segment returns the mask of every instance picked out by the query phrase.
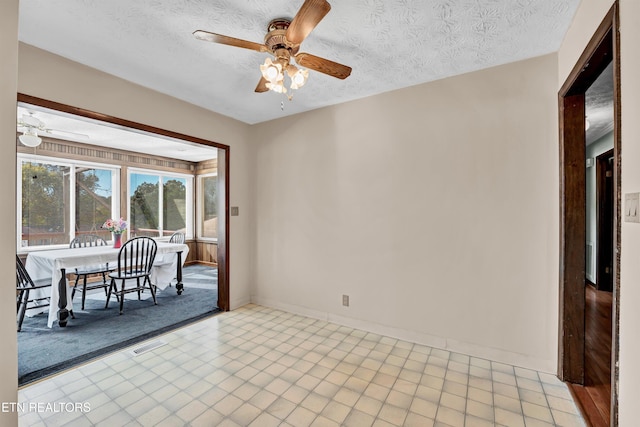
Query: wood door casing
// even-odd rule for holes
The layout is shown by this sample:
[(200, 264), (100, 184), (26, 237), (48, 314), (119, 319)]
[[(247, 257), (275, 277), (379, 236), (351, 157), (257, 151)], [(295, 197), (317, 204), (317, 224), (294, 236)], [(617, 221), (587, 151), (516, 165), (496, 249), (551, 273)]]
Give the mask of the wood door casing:
[[(558, 377), (564, 381), (584, 385), (585, 317), (585, 274), (586, 242), (585, 229), (577, 230), (571, 221), (576, 220), (582, 225), (586, 219), (585, 185), (576, 174), (579, 170), (584, 178), (585, 161), (584, 116), (584, 94), (606, 67), (613, 61), (614, 95), (614, 162), (613, 174), (614, 196), (614, 229), (613, 238), (614, 242), (612, 323), (611, 374), (610, 425), (617, 426), (618, 408), (618, 391), (617, 387), (619, 374), (618, 360), (619, 334), (621, 227), (621, 141), (620, 137), (621, 121), (619, 14), (619, 4), (616, 0), (587, 45), (559, 92), (560, 154), (560, 253), (559, 290), (560, 296), (559, 319)], [(578, 250), (583, 256), (576, 256)]]

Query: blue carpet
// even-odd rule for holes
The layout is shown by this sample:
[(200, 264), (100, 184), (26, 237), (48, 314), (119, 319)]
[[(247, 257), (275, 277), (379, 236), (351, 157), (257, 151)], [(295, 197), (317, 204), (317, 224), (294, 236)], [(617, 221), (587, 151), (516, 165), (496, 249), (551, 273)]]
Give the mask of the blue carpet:
[(48, 314), (44, 313), (31, 317), (25, 317), (21, 332), (18, 333), (18, 374), (20, 386), (78, 364), (166, 332), (217, 312), (217, 269), (201, 265), (185, 266), (183, 273), (184, 292), (177, 296), (175, 285), (157, 293), (157, 305), (154, 305), (149, 290), (144, 293), (140, 302), (135, 293), (127, 295), (124, 306), (124, 313), (119, 316), (119, 304), (113, 296), (108, 309), (104, 309), (105, 299), (104, 291), (98, 289), (87, 295), (84, 311), (80, 309), (81, 294), (77, 292), (74, 299), (75, 319), (69, 319), (68, 325), (63, 329), (56, 324), (51, 328), (46, 327)]

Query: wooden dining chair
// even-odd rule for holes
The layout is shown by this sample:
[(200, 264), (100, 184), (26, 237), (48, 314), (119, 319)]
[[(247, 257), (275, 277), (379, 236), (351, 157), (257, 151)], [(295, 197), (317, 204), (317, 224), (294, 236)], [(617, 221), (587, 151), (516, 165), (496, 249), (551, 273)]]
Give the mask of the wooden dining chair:
[(50, 305), (50, 291), (42, 291), (52, 287), (51, 278), (43, 279), (34, 281), (30, 276), (20, 258), (16, 255), (16, 280), (17, 318), (17, 331), (20, 333), (26, 310), (46, 308)]
[[(139, 300), (141, 293), (146, 287), (150, 290), (155, 306), (157, 303), (154, 286), (151, 284), (150, 275), (157, 250), (157, 244), (151, 237), (136, 237), (126, 242), (121, 248), (118, 257), (117, 268), (108, 274), (111, 279), (106, 301), (105, 308), (108, 308), (111, 295), (113, 293), (119, 297), (120, 309), (119, 315), (123, 313), (125, 294), (137, 291)], [(127, 288), (127, 282), (135, 282), (134, 286)], [(120, 284), (120, 289), (118, 289), (118, 281)]]
[(177, 243), (184, 244), (185, 242), (185, 233), (181, 232), (174, 232), (170, 237), (169, 242), (172, 243)]
[[(75, 283), (72, 292), (72, 300), (75, 295), (80, 278), (82, 278), (82, 311), (85, 307), (86, 292), (91, 290), (103, 288), (106, 296), (109, 285), (106, 278), (107, 273), (113, 270), (109, 263), (97, 265), (80, 267), (75, 269)], [(96, 235), (90, 234), (85, 235), (79, 235), (70, 242), (69, 248), (80, 248), (102, 246), (106, 246), (107, 242), (102, 238)], [(99, 282), (87, 285), (87, 277), (90, 275), (102, 275), (102, 283)]]

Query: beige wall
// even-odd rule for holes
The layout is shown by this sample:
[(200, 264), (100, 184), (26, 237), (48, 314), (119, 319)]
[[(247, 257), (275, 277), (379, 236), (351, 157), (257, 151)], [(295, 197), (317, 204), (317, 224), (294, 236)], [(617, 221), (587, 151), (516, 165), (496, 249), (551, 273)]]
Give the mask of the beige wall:
[[(621, 273), (620, 345), (620, 405), (619, 418), (621, 426), (638, 426), (640, 394), (640, 366), (638, 362), (640, 351), (640, 265), (640, 225), (633, 223), (622, 223)], [(621, 52), (622, 134), (622, 194), (640, 192), (640, 169), (637, 164), (640, 157), (640, 84), (640, 55), (638, 55), (638, 45), (640, 41), (640, 3), (636, 0), (620, 0)]]
[[(558, 221), (557, 60), (554, 54), (396, 91), (251, 127), (256, 151), (256, 283), (252, 301), (440, 347), (550, 372), (556, 372), (558, 314)], [(342, 307), (341, 295), (350, 295), (350, 308)]]
[[(15, 142), (17, 57), (18, 53), (17, 42), (18, 0), (5, 0), (0, 2), (0, 67), (0, 130), (3, 154), (0, 158), (0, 168), (3, 172), (0, 182), (2, 187), (1, 193), (5, 202), (0, 205), (0, 220), (5, 226), (7, 235), (15, 235), (15, 187), (16, 183)], [(17, 355), (16, 314), (10, 282), (5, 280), (4, 292), (6, 293), (0, 300), (0, 332), (2, 347), (0, 355), (0, 402), (17, 402)], [(4, 272), (5, 277), (12, 277), (12, 273), (15, 269), (15, 246), (7, 242), (0, 247), (0, 271)], [(17, 413), (0, 412), (0, 425), (5, 426), (17, 425)]]
[(613, 0), (587, 0), (581, 2), (570, 28), (565, 36), (564, 40), (558, 54), (559, 87), (563, 84), (580, 57), (591, 38), (613, 4)]
[(19, 92), (164, 129), (206, 139), (230, 146), (231, 184), (230, 195), (231, 205), (240, 207), (242, 215), (231, 218), (230, 257), (230, 301), (232, 309), (248, 303), (251, 274), (250, 263), (248, 256), (251, 237), (249, 229), (251, 211), (249, 207), (251, 198), (249, 183), (250, 170), (248, 165), (250, 154), (247, 140), (248, 125), (167, 96), (22, 43), (19, 47), (19, 69), (18, 88)]

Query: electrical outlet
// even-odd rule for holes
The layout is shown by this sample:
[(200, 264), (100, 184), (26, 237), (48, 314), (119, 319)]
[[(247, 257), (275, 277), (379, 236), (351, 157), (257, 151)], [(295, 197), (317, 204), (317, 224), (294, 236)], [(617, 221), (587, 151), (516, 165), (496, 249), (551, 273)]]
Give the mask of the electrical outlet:
[(348, 307), (349, 305), (349, 296), (347, 295), (343, 295), (342, 298), (342, 305)]

